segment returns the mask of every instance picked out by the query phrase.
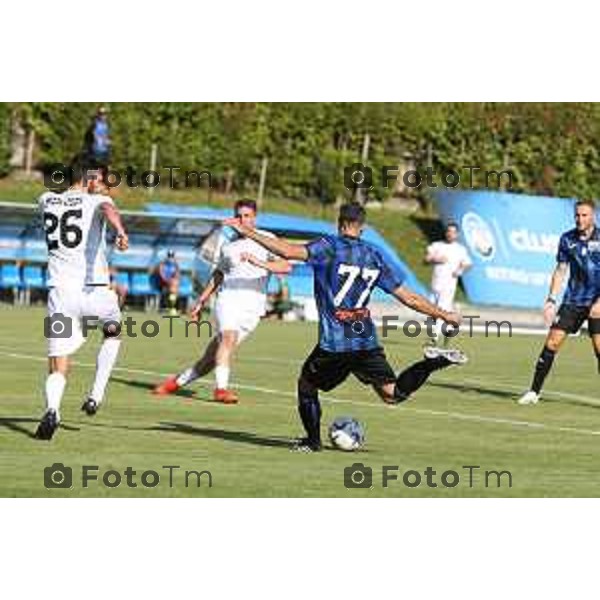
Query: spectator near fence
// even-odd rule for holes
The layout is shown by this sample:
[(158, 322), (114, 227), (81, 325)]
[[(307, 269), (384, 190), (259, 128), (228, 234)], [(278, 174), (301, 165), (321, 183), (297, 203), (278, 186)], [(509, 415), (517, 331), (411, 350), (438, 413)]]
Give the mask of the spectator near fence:
[(180, 269), (174, 250), (168, 250), (166, 258), (159, 263), (156, 267), (154, 274), (156, 285), (166, 296), (166, 303), (169, 314), (173, 316), (177, 315), (177, 302), (179, 293), (180, 275)]
[(98, 168), (108, 168), (111, 156), (111, 146), (110, 133), (106, 108), (100, 106), (86, 132), (84, 140), (84, 151), (89, 165)]

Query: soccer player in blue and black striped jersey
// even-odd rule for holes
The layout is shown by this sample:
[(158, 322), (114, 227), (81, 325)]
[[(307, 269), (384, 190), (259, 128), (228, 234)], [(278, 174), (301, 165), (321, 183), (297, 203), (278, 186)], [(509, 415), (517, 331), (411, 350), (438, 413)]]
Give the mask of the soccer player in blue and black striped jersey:
[(367, 307), (373, 288), (378, 287), (391, 294), (404, 304), (422, 313), (456, 326), (460, 319), (458, 315), (439, 309), (423, 297), (404, 287), (405, 273), (391, 269), (376, 247), (362, 240), (361, 234), (365, 224), (365, 209), (356, 202), (341, 207), (338, 219), (338, 235), (327, 235), (306, 244), (293, 244), (281, 239), (267, 237), (241, 225), (237, 219), (228, 219), (225, 224), (234, 227), (239, 233), (252, 239), (274, 253), (290, 260), (306, 261), (313, 267), (315, 295), (319, 314), (319, 341), (303, 365), (298, 384), (298, 410), (307, 435), (296, 447), (303, 451), (316, 451), (321, 449), (319, 390), (329, 391), (341, 384), (352, 373), (363, 383), (372, 386), (385, 402), (395, 404), (403, 401), (424, 384), (430, 374), (449, 365), (465, 363), (465, 356), (456, 350), (440, 351), (438, 356), (420, 361), (397, 376), (389, 364), (378, 341), (374, 325)]
[[(551, 280), (550, 291), (544, 306), (544, 315), (548, 324), (552, 323), (543, 349), (538, 359), (530, 390), (517, 401), (522, 405), (535, 404), (539, 401), (541, 389), (554, 361), (555, 356), (568, 335), (577, 333), (586, 320), (600, 372), (600, 231), (596, 225), (595, 212), (595, 203), (591, 200), (579, 200), (575, 206), (575, 217), (576, 227), (561, 236), (556, 260), (557, 264)], [(567, 288), (560, 307), (556, 312), (557, 298), (567, 271), (570, 273)]]

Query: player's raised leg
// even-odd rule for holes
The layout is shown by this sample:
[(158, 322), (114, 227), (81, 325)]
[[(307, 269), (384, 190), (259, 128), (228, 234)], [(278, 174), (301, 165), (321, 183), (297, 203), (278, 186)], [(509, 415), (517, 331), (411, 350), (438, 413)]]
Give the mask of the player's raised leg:
[(219, 336), (214, 336), (210, 341), (202, 357), (193, 365), (187, 368), (176, 375), (168, 378), (154, 388), (153, 392), (158, 395), (165, 395), (174, 393), (181, 388), (188, 385), (194, 381), (205, 376), (215, 368), (215, 360), (217, 351), (219, 344)]
[(81, 408), (88, 415), (94, 415), (104, 400), (106, 388), (118, 356), (121, 344), (121, 315), (118, 296), (113, 290), (106, 287), (87, 288), (85, 296), (85, 309), (88, 315), (98, 315), (101, 323), (104, 338), (97, 355), (95, 377), (90, 391)]
[(103, 401), (105, 395), (105, 391), (120, 350), (121, 338), (109, 335), (106, 335), (97, 355), (95, 378), (90, 392), (87, 398), (82, 405), (82, 410), (89, 415), (94, 415)]
[(439, 356), (435, 358), (426, 358), (412, 365), (400, 373), (393, 383), (389, 382), (382, 385), (375, 385), (374, 387), (379, 396), (388, 404), (397, 404), (406, 400), (421, 387), (425, 384), (431, 374), (437, 371), (448, 367), (454, 364), (463, 364), (462, 362), (452, 361), (446, 356)]

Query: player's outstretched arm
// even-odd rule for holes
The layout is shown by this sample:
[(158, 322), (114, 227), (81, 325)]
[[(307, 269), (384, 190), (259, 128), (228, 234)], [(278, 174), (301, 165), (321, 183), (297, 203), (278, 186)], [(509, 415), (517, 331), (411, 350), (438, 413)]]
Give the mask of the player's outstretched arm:
[(289, 260), (307, 261), (308, 257), (308, 250), (304, 244), (293, 244), (275, 236), (271, 237), (262, 235), (255, 230), (243, 226), (236, 217), (224, 220), (223, 225), (232, 227), (240, 234), (253, 240), (261, 245), (271, 252)]
[(203, 303), (207, 302), (210, 297), (217, 291), (223, 281), (224, 275), (219, 269), (215, 269), (207, 285), (203, 290), (197, 299)]
[(115, 230), (117, 234), (117, 238), (116, 242), (117, 246), (120, 250), (126, 250), (128, 247), (128, 236), (122, 222), (120, 214), (117, 208), (111, 202), (103, 202), (101, 205), (102, 212), (106, 220)]
[(190, 311), (190, 319), (195, 322), (199, 317), (206, 303), (213, 294), (220, 286), (223, 280), (223, 274), (219, 269), (215, 269), (209, 281), (198, 297), (195, 304)]
[(424, 262), (428, 264), (442, 264), (447, 262), (447, 258), (438, 254), (432, 249), (428, 248), (424, 260)]
[(242, 253), (241, 259), (248, 262), (253, 265), (264, 269), (272, 273), (284, 275), (288, 274), (293, 270), (291, 265), (286, 259), (274, 259), (263, 261), (259, 259), (251, 253)]
[(543, 314), (547, 327), (553, 322), (556, 312), (557, 298), (562, 288), (562, 285), (568, 269), (568, 263), (558, 262), (554, 270), (551, 279), (549, 294), (544, 304)]
[(472, 266), (472, 263), (468, 262), (462, 261), (459, 265), (457, 269), (453, 273), (453, 277), (458, 278), (464, 275), (465, 272), (469, 270)]
[(416, 311), (429, 316), (435, 319), (441, 319), (451, 325), (456, 326), (460, 325), (461, 318), (457, 313), (444, 311), (430, 302), (424, 297), (403, 286), (398, 287), (392, 294), (403, 304)]

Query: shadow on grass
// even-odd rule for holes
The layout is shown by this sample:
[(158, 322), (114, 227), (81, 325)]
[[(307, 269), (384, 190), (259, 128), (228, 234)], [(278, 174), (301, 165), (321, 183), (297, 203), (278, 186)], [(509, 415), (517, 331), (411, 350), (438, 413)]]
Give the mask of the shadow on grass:
[[(514, 391), (491, 389), (483, 386), (463, 383), (456, 383), (440, 382), (430, 381), (427, 386), (449, 389), (460, 392), (474, 392), (482, 395), (486, 395), (506, 399), (510, 399), (516, 402), (520, 394)], [(553, 397), (550, 395), (545, 395), (542, 402), (545, 404), (565, 404), (594, 409), (600, 409), (600, 400), (596, 404), (593, 400), (587, 401), (583, 398), (567, 397)]]
[[(152, 383), (144, 381), (127, 379), (120, 377), (112, 376), (111, 381), (135, 388), (144, 390), (150, 392), (156, 387), (156, 383)], [(191, 398), (195, 396), (194, 391), (190, 389), (181, 389), (171, 395), (186, 398)], [(157, 398), (160, 396), (154, 396)]]
[[(0, 428), (3, 427), (12, 431), (23, 434), (31, 439), (35, 439), (35, 431), (39, 422), (39, 419), (28, 417), (0, 417)], [(80, 428), (61, 423), (59, 428), (68, 431), (80, 431)], [(22, 424), (24, 423), (32, 424), (29, 427)]]
[(517, 397), (514, 391), (510, 391), (494, 389), (478, 385), (463, 383), (454, 383), (434, 381), (429, 381), (428, 386), (460, 392), (472, 392), (480, 394), (502, 398), (509, 398), (513, 399)]
[(273, 447), (290, 448), (290, 439), (277, 437), (262, 437), (250, 432), (226, 430), (204, 427), (197, 427), (182, 423), (162, 422), (158, 425), (147, 429), (147, 430), (193, 435), (215, 439), (237, 442), (267, 447)]

